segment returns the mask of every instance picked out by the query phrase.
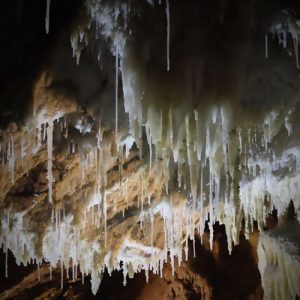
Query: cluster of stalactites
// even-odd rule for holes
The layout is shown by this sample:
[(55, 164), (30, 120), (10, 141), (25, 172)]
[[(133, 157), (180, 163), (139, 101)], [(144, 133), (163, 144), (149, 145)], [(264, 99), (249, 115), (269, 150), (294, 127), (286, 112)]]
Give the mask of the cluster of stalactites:
[[(145, 270), (147, 279), (149, 270), (162, 275), (162, 269), (169, 255), (173, 272), (175, 256), (180, 264), (184, 252), (187, 260), (189, 238), (195, 241), (195, 229), (202, 237), (206, 221), (209, 226), (211, 248), (213, 241), (213, 226), (216, 222), (225, 223), (230, 253), (233, 244), (237, 244), (243, 218), (245, 218), (245, 233), (248, 238), (252, 228), (253, 220), (257, 220), (259, 228), (262, 229), (268, 212), (275, 206), (281, 215), (288, 205), (287, 200), (294, 199), (296, 204), (300, 207), (299, 192), (299, 170), (300, 150), (298, 146), (284, 150), (278, 154), (274, 152), (270, 143), (280, 129), (277, 124), (284, 125), (289, 135), (293, 134), (291, 125), (286, 118), (278, 123), (278, 114), (272, 113), (266, 117), (264, 123), (248, 128), (234, 124), (230, 112), (232, 107), (225, 105), (214, 106), (205, 111), (205, 117), (201, 110), (192, 110), (184, 115), (180, 114), (180, 108), (172, 107), (155, 109), (147, 99), (136, 80), (135, 71), (126, 66), (125, 48), (126, 40), (123, 31), (116, 31), (118, 17), (121, 13), (125, 19), (130, 10), (127, 6), (118, 7), (109, 5), (99, 6), (99, 1), (89, 1), (88, 8), (92, 19), (96, 21), (98, 33), (113, 40), (112, 51), (116, 58), (115, 138), (105, 142), (100, 124), (97, 129), (97, 146), (88, 146), (81, 153), (82, 181), (91, 176), (96, 184), (93, 196), (85, 199), (82, 222), (74, 227), (72, 211), (67, 217), (59, 211), (53, 211), (52, 220), (43, 239), (43, 257), (53, 268), (60, 261), (63, 284), (64, 268), (68, 270), (69, 262), (72, 261), (73, 278), (77, 277), (79, 264), (83, 279), (85, 274), (92, 274), (92, 291), (97, 292), (105, 267), (110, 272), (114, 269), (119, 269), (122, 261), (125, 285), (127, 276), (132, 277), (135, 272)], [(139, 221), (142, 229), (147, 222), (150, 227), (150, 242), (146, 245), (133, 241), (131, 236), (125, 237), (118, 249), (108, 249), (110, 237), (107, 225), (108, 211), (115, 203), (111, 197), (117, 198), (116, 194), (121, 194), (127, 204), (123, 208), (123, 217), (126, 213), (125, 208), (132, 199), (128, 199), (129, 178), (123, 180), (122, 175), (112, 189), (107, 187), (107, 173), (113, 165), (109, 162), (128, 158), (129, 152), (134, 143), (138, 146), (144, 165), (140, 172), (141, 192), (138, 205), (140, 209)], [(38, 152), (46, 140), (47, 153), (48, 202), (53, 203), (53, 131), (58, 119), (68, 139), (66, 119), (60, 119), (63, 115), (59, 113), (50, 118), (41, 113), (37, 115), (33, 130), (37, 133), (33, 149), (26, 148), (26, 142), (22, 140), (19, 157), (22, 162), (26, 157)], [(43, 259), (36, 254), (33, 235), (24, 233), (22, 214), (13, 215), (9, 211), (2, 217), (1, 236), (0, 241), (6, 250), (11, 249), (19, 262), (24, 258), (25, 248), (28, 253), (25, 260), (27, 264), (32, 258), (39, 262)], [(123, 137), (118, 131), (118, 84), (119, 68), (122, 78), (125, 109), (129, 116), (129, 132)], [(15, 179), (16, 156), (14, 135), (12, 132), (6, 145), (1, 145), (1, 162), (8, 165), (13, 183)], [(287, 19), (287, 27), (275, 25), (274, 32), (285, 47), (287, 31), (292, 33), (298, 67), (298, 44), (299, 24)], [(161, 197), (159, 203), (151, 204), (151, 191), (146, 191), (147, 180), (154, 172), (162, 185)], [(78, 64), (83, 42), (88, 43), (88, 38), (83, 28), (79, 27), (70, 39)], [(84, 236), (84, 232), (90, 226), (102, 229), (103, 237), (99, 240), (88, 241)], [(159, 247), (155, 242), (154, 230), (159, 221), (159, 214), (163, 220), (164, 244)], [(170, 8), (167, 0), (166, 12), (167, 20), (167, 70), (170, 70)], [(83, 135), (93, 130), (80, 120), (75, 126)], [(145, 131), (149, 149), (147, 154), (142, 153), (143, 132)], [(47, 1), (47, 14), (46, 27), (49, 32), (49, 15), (50, 1)], [(71, 141), (70, 155), (75, 153), (75, 143)], [(174, 195), (181, 196), (180, 204), (173, 202)], [(8, 225), (11, 218), (15, 221), (12, 230)], [(116, 151), (112, 154), (111, 148), (112, 142)], [(122, 173), (121, 163), (118, 170)], [(268, 55), (266, 42), (266, 57)], [(125, 146), (125, 158), (123, 152)]]
[[(148, 245), (138, 242), (125, 235), (121, 246), (113, 251), (112, 247), (110, 231), (107, 231), (107, 205), (113, 201), (122, 190), (125, 198), (127, 190), (136, 184), (134, 180), (130, 182), (126, 181), (118, 182), (109, 189), (104, 189), (103, 194), (97, 192), (98, 184), (96, 184), (93, 196), (85, 199), (80, 223), (74, 225), (72, 212), (67, 213), (63, 210), (52, 211), (52, 221), (47, 224), (45, 233), (42, 239), (42, 258), (33, 233), (27, 232), (23, 225), (23, 219), (26, 215), (26, 211), (20, 214), (8, 211), (2, 220), (0, 244), (5, 247), (6, 253), (9, 248), (16, 258), (18, 264), (22, 263), (26, 265), (34, 260), (39, 266), (43, 259), (50, 263), (50, 280), (52, 276), (52, 269), (60, 265), (61, 271), (61, 284), (63, 289), (63, 279), (65, 275), (69, 278), (70, 263), (73, 280), (78, 277), (78, 266), (82, 275), (82, 281), (87, 273), (92, 275), (92, 289), (95, 294), (99, 287), (101, 275), (106, 267), (109, 272), (115, 269), (119, 270), (122, 261), (125, 285), (127, 274), (131, 278), (136, 271), (145, 270), (146, 274), (150, 271), (162, 274), (162, 268), (168, 257), (168, 251), (170, 254), (173, 273), (175, 256), (179, 257), (179, 265), (182, 259), (182, 252), (184, 244), (187, 260), (188, 238), (194, 239), (195, 221), (195, 213), (190, 207), (186, 206), (184, 200), (174, 200), (177, 204), (173, 205), (169, 198), (155, 204), (151, 202), (151, 186), (143, 178), (145, 171), (140, 171), (138, 177), (142, 178), (143, 184), (138, 205), (142, 210), (138, 217), (141, 227), (149, 230)], [(156, 246), (157, 233), (155, 229), (159, 223), (159, 218), (163, 218), (164, 238), (164, 245)], [(101, 229), (100, 238), (86, 240), (84, 237), (92, 228)], [(90, 174), (95, 174), (95, 166), (91, 166)], [(104, 259), (95, 260), (95, 253)], [(155, 173), (159, 175), (159, 168)], [(103, 204), (100, 209), (101, 201)]]
[[(43, 256), (54, 268), (59, 261), (62, 269), (62, 276), (68, 276), (69, 262), (72, 262), (73, 277), (77, 276), (79, 264), (82, 275), (92, 274), (93, 293), (97, 291), (104, 270), (119, 269), (122, 261), (125, 284), (127, 276), (132, 277), (135, 272), (143, 270), (162, 274), (162, 268), (169, 255), (173, 271), (175, 256), (181, 263), (183, 251), (187, 259), (189, 237), (195, 241), (195, 229), (202, 236), (207, 220), (209, 226), (211, 248), (213, 240), (213, 223), (218, 222), (226, 224), (229, 252), (233, 244), (237, 244), (243, 216), (245, 220), (245, 232), (249, 237), (253, 219), (258, 220), (258, 225), (262, 229), (268, 212), (276, 205), (280, 215), (287, 206), (284, 199), (295, 199), (298, 206), (299, 174), (299, 147), (287, 149), (278, 156), (272, 151), (271, 142), (277, 131), (273, 122), (276, 118), (272, 115), (266, 118), (265, 124), (246, 131), (238, 128), (234, 133), (229, 134), (228, 110), (223, 105), (210, 111), (209, 117), (201, 120), (201, 112), (196, 110), (186, 116), (183, 123), (175, 124), (174, 107), (166, 112), (162, 110), (158, 115), (153, 111), (148, 111), (146, 122), (139, 123), (140, 129), (123, 138), (119, 136), (115, 154), (112, 158), (111, 145), (116, 140), (111, 138), (111, 143), (104, 142), (103, 133), (100, 124), (97, 133), (97, 145), (90, 148), (82, 157), (82, 181), (88, 176), (94, 177), (95, 187), (94, 196), (86, 199), (83, 222), (75, 228), (72, 224), (72, 212), (66, 217), (59, 210), (52, 214), (52, 220), (43, 239)], [(140, 172), (141, 192), (139, 199), (140, 214), (139, 221), (142, 227), (150, 224), (150, 243), (146, 245), (136, 244), (131, 237), (124, 239), (123, 244), (116, 250), (109, 249), (110, 232), (107, 228), (108, 211), (113, 205), (117, 194), (126, 199), (127, 205), (133, 199), (128, 199), (129, 179), (122, 178), (111, 188), (107, 189), (107, 174), (112, 165), (108, 163), (123, 155), (125, 161), (135, 141), (141, 138), (138, 133), (145, 129), (149, 148), (149, 155), (143, 154), (144, 165)], [(24, 232), (22, 215), (17, 215), (9, 212), (2, 219), (1, 243), (6, 250), (11, 249), (18, 261), (22, 261), (25, 249), (30, 252), (26, 257), (37, 261), (41, 263), (41, 258), (36, 255), (33, 234), (18, 234)], [(60, 125), (63, 131), (67, 131), (66, 119), (58, 115), (52, 118), (42, 118), (46, 122), (41, 122), (38, 113), (37, 124), (34, 128), (37, 133), (34, 151), (38, 152), (45, 140), (47, 145), (48, 199), (52, 203), (52, 172), (53, 126)], [(147, 179), (155, 174), (162, 186), (161, 200), (155, 204), (151, 204), (151, 190), (147, 190)], [(84, 232), (90, 225), (102, 228), (103, 238), (99, 241), (88, 242), (84, 237)], [(157, 225), (159, 214), (163, 220), (164, 236), (164, 245), (159, 247), (155, 243), (154, 229)], [(103, 259), (95, 263), (93, 257), (95, 251), (102, 254)], [(179, 195), (182, 199), (180, 205), (172, 200)], [(15, 221), (12, 230), (8, 225), (11, 218)], [(9, 147), (14, 146), (10, 137)], [(21, 241), (14, 238), (23, 236)], [(140, 118), (136, 117), (132, 124)], [(126, 215), (125, 207), (122, 215)], [(120, 173), (123, 167), (119, 166)]]
[[(130, 130), (139, 148), (142, 148), (142, 134), (145, 130), (149, 149), (148, 163), (150, 171), (153, 161), (161, 160), (161, 164), (166, 193), (178, 189), (184, 192), (193, 204), (193, 209), (201, 211), (203, 206), (208, 205), (209, 213), (203, 216), (203, 220), (209, 220), (210, 230), (216, 221), (227, 224), (229, 244), (231, 250), (231, 241), (238, 243), (238, 234), (242, 218), (246, 218), (246, 231), (247, 237), (253, 228), (252, 220), (257, 220), (260, 229), (262, 229), (267, 215), (274, 205), (281, 215), (288, 204), (286, 193), (299, 204), (299, 197), (297, 193), (299, 166), (299, 146), (278, 151), (273, 148), (273, 140), (279, 132), (286, 132), (293, 140), (293, 128), (289, 118), (294, 112), (294, 107), (280, 113), (274, 111), (266, 115), (262, 123), (249, 127), (234, 122), (232, 116), (233, 107), (229, 104), (211, 106), (210, 108), (204, 107), (204, 112), (198, 109), (184, 115), (181, 107), (158, 108), (151, 104), (151, 95), (141, 91), (137, 73), (124, 58), (121, 67), (125, 110), (129, 116)], [(174, 170), (176, 180), (174, 185)]]
[[(81, 54), (84, 48), (88, 46), (89, 43), (93, 45), (93, 49), (97, 52), (98, 62), (101, 57), (102, 49), (98, 47), (95, 41), (103, 38), (111, 43), (111, 52), (117, 57), (118, 55), (122, 57), (125, 55), (127, 39), (132, 33), (132, 29), (129, 25), (129, 18), (140, 14), (134, 9), (130, 1), (118, 1), (114, 3), (98, 0), (86, 0), (87, 14), (87, 21), (82, 23), (72, 32), (70, 40), (73, 51), (73, 57), (76, 57), (77, 64), (79, 64)], [(166, 70), (169, 71), (171, 63), (170, 60), (170, 46), (171, 26), (170, 5), (169, 0), (165, 0), (166, 24)], [(153, 7), (154, 3), (152, 0), (147, 2)], [(162, 5), (162, 1), (159, 0), (159, 5)], [(94, 28), (90, 25), (94, 23)], [(89, 37), (92, 35), (92, 39)]]
[[(212, 248), (214, 222), (225, 223), (230, 253), (233, 244), (237, 244), (243, 216), (245, 220), (245, 233), (249, 237), (253, 219), (258, 221), (258, 227), (262, 229), (268, 212), (275, 206), (280, 214), (284, 211), (287, 205), (285, 199), (295, 199), (295, 204), (299, 205), (299, 146), (287, 149), (276, 155), (271, 146), (272, 139), (278, 132), (278, 114), (273, 113), (266, 117), (264, 124), (246, 130), (238, 127), (230, 134), (229, 108), (224, 106), (216, 107), (208, 112), (208, 117), (201, 119), (201, 111), (196, 110), (182, 118), (182, 123), (175, 120), (176, 108), (171, 108), (158, 112), (149, 108), (146, 119), (143, 115), (135, 115), (139, 104), (129, 103), (125, 96), (130, 122), (130, 134), (124, 137), (118, 135), (109, 142), (103, 140), (103, 131), (99, 122), (96, 146), (88, 147), (81, 160), (82, 180), (91, 175), (96, 183), (94, 196), (86, 202), (85, 216), (81, 225), (76, 230), (70, 225), (72, 214), (65, 219), (58, 210), (52, 214), (52, 222), (48, 227), (48, 232), (44, 238), (43, 255), (53, 268), (60, 260), (62, 269), (68, 265), (71, 259), (75, 270), (80, 264), (82, 275), (92, 273), (93, 287), (100, 283), (99, 277), (105, 268), (110, 269), (119, 268), (122, 260), (125, 284), (127, 275), (131, 276), (134, 272), (142, 270), (162, 273), (162, 267), (169, 253), (172, 267), (176, 256), (181, 263), (183, 249), (187, 258), (188, 237), (194, 240), (195, 229), (202, 237), (207, 220), (210, 231), (210, 243)], [(95, 246), (99, 253), (108, 246), (107, 214), (114, 202), (108, 201), (109, 194), (121, 193), (128, 206), (128, 182), (121, 177), (111, 191), (107, 188), (107, 173), (112, 166), (109, 162), (128, 158), (129, 151), (135, 142), (141, 149), (141, 133), (145, 130), (149, 148), (148, 155), (140, 154), (145, 164), (141, 175), (140, 220), (141, 226), (150, 221), (150, 244), (145, 248), (130, 242), (132, 248), (143, 248), (140, 257), (131, 258), (127, 239), (117, 255), (117, 263), (113, 264), (107, 259), (95, 265), (92, 261), (85, 261), (82, 256), (90, 246), (80, 233), (84, 231), (88, 223), (86, 213), (92, 212), (92, 225), (103, 230), (102, 244)], [(50, 118), (43, 111), (35, 117), (35, 144), (30, 154), (22, 145), (20, 155), (23, 159), (32, 153), (38, 153), (45, 141), (47, 149), (48, 197), (52, 203), (53, 186), (52, 161), (54, 126), (59, 125), (67, 138), (67, 123), (60, 113)], [(18, 231), (22, 230), (22, 215), (9, 215), (8, 211), (8, 215), (2, 218), (2, 237), (1, 244), (7, 249), (11, 249), (20, 262), (25, 249), (31, 249), (28, 257), (41, 261), (34, 252), (35, 247), (31, 236), (23, 235), (25, 240), (17, 241)], [(145, 190), (146, 180), (154, 171), (162, 185), (162, 201), (151, 207), (151, 191)], [(164, 246), (160, 248), (154, 245), (153, 229), (157, 226), (155, 221), (160, 213), (164, 223)], [(9, 169), (16, 163), (14, 153), (14, 137), (11, 133), (7, 148)], [(85, 122), (81, 120), (74, 125), (83, 136), (92, 130), (86, 128)], [(183, 199), (180, 209), (173, 202), (174, 194), (180, 195)], [(127, 84), (126, 77), (123, 86), (127, 93), (134, 96), (136, 92)], [(13, 230), (9, 230), (9, 218), (13, 218), (16, 225)], [(66, 245), (64, 241), (75, 238), (77, 244)], [(111, 143), (117, 143), (115, 154), (111, 152)], [(54, 245), (62, 245), (57, 252), (51, 250)], [(292, 135), (292, 130), (289, 126), (286, 130)], [(78, 243), (83, 244), (82, 248), (78, 247)], [(109, 251), (104, 255), (113, 255)], [(121, 175), (122, 166), (118, 168)], [(148, 201), (148, 206), (143, 204)]]
[[(287, 10), (283, 10), (276, 21), (272, 23), (270, 31), (274, 41), (275, 37), (276, 37), (280, 45), (281, 45), (285, 48), (287, 48), (288, 35), (290, 34), (292, 38), (293, 43), (297, 69), (299, 69), (299, 44), (300, 24), (300, 20), (295, 20)], [(268, 37), (268, 33), (265, 36), (265, 53), (267, 59), (269, 56)], [(292, 53), (288, 51), (290, 55)]]
[[(264, 291), (264, 299), (276, 299), (280, 300), (289, 299), (296, 299), (300, 292), (299, 282), (300, 282), (299, 244), (295, 243), (287, 238), (266, 233), (261, 233), (258, 246), (258, 255), (259, 263), (258, 265), (262, 279), (262, 284)], [(296, 232), (295, 228), (293, 228)]]

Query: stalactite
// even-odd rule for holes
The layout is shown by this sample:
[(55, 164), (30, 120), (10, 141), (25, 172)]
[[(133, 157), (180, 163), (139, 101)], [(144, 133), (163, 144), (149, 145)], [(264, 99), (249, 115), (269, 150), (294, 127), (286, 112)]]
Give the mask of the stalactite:
[(8, 146), (8, 158), (9, 170), (11, 175), (11, 179), (12, 183), (15, 183), (15, 154), (14, 137), (12, 133), (10, 136), (10, 142)]
[(167, 25), (167, 71), (171, 70), (170, 69), (170, 9), (169, 0), (166, 0), (166, 9)]
[(118, 96), (118, 85), (119, 63), (118, 50), (116, 50), (115, 59), (115, 144), (118, 145), (118, 101), (119, 103)]
[(40, 269), (39, 262), (37, 262), (37, 271), (38, 281), (40, 282), (41, 281), (40, 274)]
[(46, 33), (49, 34), (49, 30), (50, 14), (50, 4), (51, 0), (46, 0), (46, 14), (45, 25)]
[(265, 56), (267, 60), (268, 58), (269, 55), (268, 54), (268, 34), (265, 34)]
[(294, 19), (289, 13), (287, 10), (283, 10), (280, 17), (273, 23), (270, 29), (270, 31), (273, 35), (273, 39), (277, 37), (279, 44), (282, 44), (285, 49), (287, 45), (287, 34), (290, 33), (292, 37), (294, 47), (294, 51), (296, 60), (296, 66), (298, 70), (299, 68), (299, 54), (298, 56), (299, 48), (299, 43), (300, 25), (299, 21), (294, 20)]
[(50, 203), (54, 202), (53, 201), (52, 197), (53, 185), (53, 177), (52, 168), (53, 164), (52, 160), (53, 144), (53, 120), (50, 120), (48, 124), (47, 131), (47, 153), (48, 157), (47, 164), (47, 168), (48, 188), (48, 198)]

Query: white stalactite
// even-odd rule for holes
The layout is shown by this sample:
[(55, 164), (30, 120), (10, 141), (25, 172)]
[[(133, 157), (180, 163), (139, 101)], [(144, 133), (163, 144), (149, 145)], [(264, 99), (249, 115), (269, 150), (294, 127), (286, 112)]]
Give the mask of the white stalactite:
[(9, 154), (8, 158), (9, 166), (9, 170), (11, 175), (11, 179), (12, 183), (15, 183), (15, 152), (14, 137), (12, 133), (10, 136), (10, 141), (8, 147), (8, 154)]
[(48, 155), (47, 163), (47, 168), (48, 188), (48, 198), (50, 203), (54, 202), (53, 201), (52, 197), (53, 189), (53, 174), (52, 170), (53, 164), (52, 158), (53, 160), (53, 120), (49, 120), (47, 130), (47, 157)]
[(119, 103), (118, 96), (118, 84), (119, 66), (119, 62), (118, 51), (116, 48), (115, 61), (115, 144), (118, 145), (118, 101)]
[(45, 25), (46, 33), (49, 34), (49, 30), (50, 16), (50, 1), (52, 0), (46, 0), (46, 12)]
[(169, 0), (166, 0), (166, 10), (167, 26), (167, 71), (171, 70), (170, 69), (170, 9)]

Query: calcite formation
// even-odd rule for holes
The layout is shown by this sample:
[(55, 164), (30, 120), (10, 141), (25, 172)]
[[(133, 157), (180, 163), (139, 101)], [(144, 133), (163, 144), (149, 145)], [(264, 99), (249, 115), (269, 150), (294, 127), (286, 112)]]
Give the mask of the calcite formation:
[[(33, 89), (33, 112), (29, 114), (25, 125), (10, 124), (2, 133), (0, 153), (1, 161), (0, 195), (1, 219), (0, 243), (7, 254), (9, 248), (18, 263), (28, 264), (34, 261), (39, 267), (45, 260), (49, 265), (51, 279), (53, 267), (61, 266), (61, 289), (66, 275), (74, 278), (91, 274), (92, 293), (97, 293), (104, 271), (123, 270), (124, 282), (143, 269), (148, 282), (149, 272), (162, 275), (164, 265), (169, 259), (171, 273), (175, 274), (175, 259), (179, 267), (188, 257), (188, 243), (192, 239), (194, 254), (196, 234), (203, 238), (206, 223), (210, 233), (210, 247), (213, 248), (213, 227), (215, 223), (225, 224), (229, 251), (238, 244), (241, 229), (249, 239), (254, 229), (253, 220), (257, 221), (258, 229), (263, 232), (268, 214), (275, 208), (280, 219), (284, 214), (292, 198), (296, 213), (295, 223), (300, 222), (300, 176), (299, 80), (292, 71), (284, 79), (280, 67), (262, 66), (258, 73), (267, 74), (263, 82), (267, 87), (253, 109), (248, 107), (256, 96), (252, 85), (262, 82), (260, 75), (252, 74), (251, 80), (245, 84), (243, 92), (234, 92), (241, 83), (239, 78), (233, 90), (225, 91), (225, 84), (217, 91), (204, 88), (207, 73), (200, 67), (209, 55), (204, 51), (204, 59), (194, 54), (183, 58), (173, 53), (174, 34), (181, 24), (172, 13), (172, 1), (155, 2), (87, 0), (86, 5), (87, 10), (71, 35), (71, 46), (79, 68), (81, 54), (87, 46), (99, 50), (98, 57), (101, 63), (101, 47), (106, 47), (115, 59), (113, 69), (115, 80), (114, 100), (109, 103), (113, 117), (108, 120), (104, 114), (80, 107), (76, 96), (65, 94), (55, 86), (55, 75), (48, 70), (41, 74)], [(262, 233), (259, 238), (258, 255), (263, 287), (267, 298), (285, 299), (299, 295), (299, 250), (297, 244), (288, 244), (270, 234)], [(165, 10), (166, 61), (159, 65), (151, 66), (151, 59), (161, 57), (154, 43), (159, 39), (155, 34), (144, 37), (138, 25), (144, 23), (148, 11), (159, 13), (162, 5)], [(298, 68), (299, 23), (284, 11), (283, 17), (271, 26), (271, 33), (286, 47), (289, 32), (292, 38)], [(275, 96), (271, 91), (274, 79), (288, 81), (285, 92)], [(246, 49), (241, 46), (236, 59), (246, 65), (248, 57)], [(271, 278), (268, 271), (277, 261), (278, 275)], [(46, 30), (49, 33), (50, 1), (47, 1)], [(238, 66), (229, 76), (245, 75), (245, 70)], [(270, 44), (266, 35), (266, 58), (270, 56)], [(201, 288), (208, 299), (212, 294), (203, 286)], [(289, 273), (282, 280), (283, 273)]]

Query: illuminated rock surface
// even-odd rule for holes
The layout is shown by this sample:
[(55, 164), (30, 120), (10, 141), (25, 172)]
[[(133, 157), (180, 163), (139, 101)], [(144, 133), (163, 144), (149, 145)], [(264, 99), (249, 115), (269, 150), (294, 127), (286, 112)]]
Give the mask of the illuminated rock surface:
[[(77, 2), (78, 14), (64, 30), (60, 31), (55, 26), (55, 17), (60, 6), (53, 0), (46, 2), (46, 32), (55, 36), (46, 64), (39, 67), (31, 83), (25, 82), (32, 90), (22, 113), (5, 112), (6, 106), (13, 111), (14, 104), (4, 103), (0, 150), (0, 243), (6, 255), (3, 274), (10, 277), (8, 253), (12, 253), (17, 265), (38, 265), (37, 275), (29, 274), (17, 287), (3, 291), (2, 298), (27, 297), (25, 289), (38, 289), (41, 297), (73, 297), (82, 297), (78, 281), (83, 283), (82, 292), (87, 294), (85, 280), (90, 281), (93, 295), (101, 290), (101, 280), (108, 281), (107, 274), (117, 271), (123, 272), (123, 284), (133, 285), (134, 274), (144, 272), (147, 285), (141, 284), (140, 275), (135, 279), (142, 288), (131, 292), (128, 288), (128, 296), (143, 299), (156, 297), (188, 299), (194, 295), (206, 299), (228, 297), (291, 299), (299, 295), (299, 277), (300, 165), (300, 122), (298, 56), (299, 11), (280, 10), (280, 6), (269, 7), (258, 3), (242, 4), (219, 1), (183, 4), (177, 1), (110, 1), (88, 0), (84, 8)], [(234, 257), (245, 255), (244, 267), (253, 275), (240, 291), (224, 292), (219, 281), (227, 282), (225, 265), (235, 266)], [(282, 224), (275, 230), (280, 233), (264, 232), (268, 227), (267, 218), (275, 208), (280, 223), (292, 199), (295, 210), (294, 225), (288, 230)], [(217, 276), (196, 268), (202, 258), (211, 262), (206, 268), (214, 271)], [(217, 233), (221, 229), (225, 243), (218, 243)], [(278, 275), (268, 276), (275, 267)], [(293, 231), (293, 241), (289, 241), (289, 231)], [(35, 281), (34, 276), (41, 280), (41, 286)], [(281, 44), (288, 50), (282, 52)]]

